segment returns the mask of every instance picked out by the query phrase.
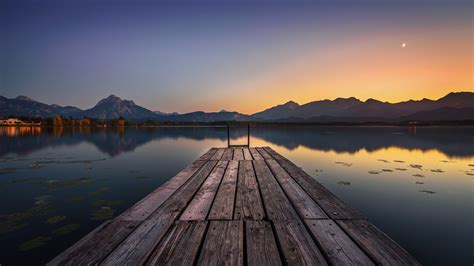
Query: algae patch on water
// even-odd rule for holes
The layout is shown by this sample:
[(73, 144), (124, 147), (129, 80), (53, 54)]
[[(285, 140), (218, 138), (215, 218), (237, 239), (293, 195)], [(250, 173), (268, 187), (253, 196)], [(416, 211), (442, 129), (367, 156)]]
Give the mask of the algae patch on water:
[(92, 195), (100, 195), (106, 193), (111, 189), (108, 188), (101, 188), (97, 190), (89, 193)]
[(0, 215), (0, 234), (4, 234), (12, 232), (22, 228), (28, 225), (28, 220), (34, 217), (41, 216), (48, 214), (50, 210), (49, 206), (45, 204), (38, 204), (26, 210), (21, 212), (17, 212), (9, 214), (4, 214)]
[(19, 250), (22, 251), (28, 251), (39, 247), (44, 246), (47, 241), (51, 240), (51, 237), (44, 237), (40, 236), (30, 240), (22, 243), (21, 245), (20, 243)]
[(53, 224), (58, 223), (66, 219), (66, 216), (61, 216), (57, 215), (59, 216), (54, 216), (47, 219), (46, 222), (48, 224)]
[(96, 220), (96, 221), (109, 219), (113, 217), (114, 213), (114, 209), (113, 209), (109, 207), (100, 207), (102, 208), (93, 211), (91, 215), (91, 220)]
[(64, 226), (63, 226), (52, 231), (54, 232), (51, 232), (55, 235), (66, 235), (74, 231), (75, 231), (80, 228), (80, 224), (69, 224)]
[(93, 183), (92, 179), (88, 177), (82, 177), (84, 178), (80, 178), (69, 180), (52, 180), (47, 182), (47, 186), (50, 191), (58, 190), (60, 189), (73, 188), (78, 187), (82, 185)]

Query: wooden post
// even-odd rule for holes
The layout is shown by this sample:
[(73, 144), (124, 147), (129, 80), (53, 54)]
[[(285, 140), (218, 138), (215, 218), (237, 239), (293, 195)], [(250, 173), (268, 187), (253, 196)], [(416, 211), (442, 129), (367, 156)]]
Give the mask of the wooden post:
[(227, 133), (228, 147), (230, 147), (230, 127), (228, 123), (227, 125)]

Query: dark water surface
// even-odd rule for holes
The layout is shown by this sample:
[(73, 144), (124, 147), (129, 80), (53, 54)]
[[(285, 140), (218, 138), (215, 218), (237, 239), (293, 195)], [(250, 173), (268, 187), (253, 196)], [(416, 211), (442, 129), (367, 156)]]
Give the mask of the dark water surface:
[[(9, 128), (0, 126), (0, 265), (44, 264), (107, 219), (115, 217), (167, 180), (211, 147), (225, 147), (227, 143), (226, 128), (199, 127), (130, 129)], [(426, 265), (472, 265), (474, 250), (474, 200), (474, 127), (457, 128), (355, 127), (309, 127), (260, 127), (252, 129), (251, 146), (269, 146), (299, 165), (348, 204), (358, 210)], [(232, 142), (246, 142), (246, 130), (235, 130)]]

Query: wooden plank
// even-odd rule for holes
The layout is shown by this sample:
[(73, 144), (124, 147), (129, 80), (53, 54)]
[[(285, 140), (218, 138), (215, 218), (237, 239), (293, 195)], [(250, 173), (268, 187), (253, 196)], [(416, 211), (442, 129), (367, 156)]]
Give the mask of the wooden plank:
[(264, 148), (258, 147), (256, 148), (257, 150), (263, 158), (263, 159), (267, 160), (268, 159), (273, 159), (273, 158)]
[(211, 157), (217, 152), (218, 148), (212, 148), (207, 151), (207, 152), (200, 156), (197, 160), (203, 160), (205, 161), (210, 160)]
[(237, 161), (229, 161), (228, 165), (215, 199), (208, 216), (208, 220), (221, 219), (225, 219), (232, 220), (235, 200), (235, 196), (237, 187), (237, 178), (239, 162)]
[(101, 261), (139, 225), (140, 221), (128, 221), (114, 220), (112, 221), (107, 221), (82, 238), (72, 246), (68, 248), (48, 263), (47, 265), (92, 265), (97, 264)]
[(253, 266), (268, 265), (282, 265), (278, 249), (276, 243), (272, 228), (270, 222), (266, 221), (245, 221), (246, 239), (246, 249), (247, 265)]
[(254, 160), (262, 160), (264, 159), (256, 149), (257, 148), (249, 148), (249, 150)]
[(239, 161), (238, 181), (236, 199), (235, 210), (234, 215), (234, 219), (255, 220), (260, 220), (264, 219), (265, 215), (260, 195), (257, 181), (253, 170), (252, 161)]
[(225, 151), (225, 148), (219, 148), (220, 149), (217, 149), (216, 153), (209, 159), (211, 160), (221, 160), (222, 157)]
[(229, 220), (231, 221), (211, 221), (209, 225), (208, 231), (204, 241), (203, 247), (199, 258), (198, 265), (243, 265), (244, 258), (243, 257), (243, 245), (244, 241), (243, 236), (243, 221)]
[(250, 152), (249, 148), (243, 148), (244, 161), (245, 160), (253, 160), (253, 158)]
[(244, 160), (244, 157), (242, 148), (234, 148), (234, 151), (233, 160), (238, 160), (236, 161)]
[(368, 221), (364, 220), (337, 220), (338, 224), (377, 264), (384, 265), (420, 265), (420, 263), (406, 251), (388, 236)]
[(278, 162), (311, 197), (326, 213), (331, 219), (362, 219), (361, 215), (338, 198), (331, 192), (323, 186), (320, 183), (290, 161), (277, 153), (270, 148), (266, 147), (265, 150), (275, 158)]
[(233, 159), (233, 157), (234, 149), (230, 148), (226, 148), (222, 157), (221, 160), (224, 160), (229, 161)]
[(166, 201), (147, 219), (120, 244), (105, 260), (103, 264), (112, 265), (137, 264), (143, 263), (150, 254), (169, 228), (186, 206), (191, 200), (193, 196), (216, 165), (218, 161), (208, 161), (192, 179), (181, 187)]
[(261, 194), (266, 212), (269, 220), (295, 220), (299, 219), (298, 215), (276, 180), (264, 160), (260, 160), (258, 161), (253, 161), (254, 165), (257, 179), (261, 190)]
[(340, 227), (333, 220), (329, 220), (305, 220), (305, 222), (310, 231), (326, 255), (330, 264), (337, 265), (374, 265), (370, 258), (368, 257), (346, 233), (342, 231)]
[(179, 220), (205, 220), (211, 207), (213, 201), (227, 166), (228, 162), (226, 161), (219, 161), (215, 167), (194, 197), (185, 210), (181, 216)]
[(176, 221), (167, 234), (163, 238), (158, 247), (151, 255), (146, 264), (149, 265), (192, 265), (197, 257), (200, 244), (203, 240), (207, 224), (207, 221)]
[(293, 178), (280, 166), (276, 160), (272, 159), (266, 161), (269, 167), (273, 173), (275, 177), (285, 192), (287, 196), (292, 203), (296, 210), (300, 215), (304, 219), (327, 219), (328, 217), (325, 213), (319, 206)]
[(181, 171), (175, 176), (156, 189), (119, 216), (115, 219), (134, 221), (137, 220), (142, 221), (149, 217), (151, 213), (155, 211), (166, 200), (180, 187), (191, 178), (194, 174), (200, 170), (207, 161), (197, 160), (191, 164)]
[(298, 221), (274, 221), (275, 231), (284, 256), (284, 264), (291, 265), (327, 265), (325, 258), (323, 256), (302, 223)]

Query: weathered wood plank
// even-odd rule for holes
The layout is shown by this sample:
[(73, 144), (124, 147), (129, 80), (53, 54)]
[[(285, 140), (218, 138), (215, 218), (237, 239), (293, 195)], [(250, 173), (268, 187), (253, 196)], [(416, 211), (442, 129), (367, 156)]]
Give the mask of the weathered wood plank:
[(244, 160), (244, 156), (242, 148), (234, 148), (234, 151), (233, 160), (238, 160), (236, 161)]
[(243, 235), (243, 221), (232, 220), (228, 221), (211, 221), (209, 225), (208, 231), (204, 241), (203, 247), (200, 254), (198, 265), (243, 265), (244, 260), (243, 255), (244, 255), (243, 246), (244, 242)]
[(223, 155), (221, 159), (222, 160), (224, 160), (229, 161), (233, 159), (233, 157), (234, 149), (230, 148), (225, 148), (224, 154)]
[(273, 159), (271, 155), (263, 148), (259, 147), (256, 148), (257, 150), (263, 158), (263, 159), (267, 160), (268, 159)]
[(169, 228), (186, 206), (191, 200), (193, 196), (216, 165), (218, 161), (208, 161), (191, 180), (183, 185), (148, 218), (119, 245), (105, 260), (103, 264), (112, 265), (137, 264), (143, 263), (150, 254)]
[(244, 161), (245, 160), (253, 160), (253, 158), (250, 152), (249, 148), (243, 148)]
[(304, 221), (312, 234), (326, 255), (329, 261), (333, 265), (375, 265), (372, 261), (357, 245), (333, 220), (326, 219), (324, 220), (304, 220)]
[(282, 265), (278, 249), (276, 243), (272, 228), (270, 222), (264, 221), (245, 221), (246, 239), (246, 249), (247, 265), (253, 265), (257, 266), (264, 265)]
[(205, 161), (210, 160), (211, 157), (217, 152), (218, 148), (212, 148), (207, 151), (207, 152), (200, 156), (197, 160), (201, 160)]
[(221, 160), (222, 157), (225, 151), (225, 148), (219, 148), (220, 149), (217, 149), (216, 153), (209, 159), (211, 160)]
[(251, 154), (252, 155), (254, 160), (262, 160), (264, 159), (256, 149), (257, 148), (249, 148), (249, 150)]
[(270, 148), (266, 147), (265, 150), (275, 158), (278, 162), (298, 183), (318, 204), (326, 213), (331, 219), (362, 219), (361, 215), (338, 198), (331, 192), (323, 186), (320, 183), (290, 161), (277, 153)]
[(207, 221), (176, 221), (174, 225), (170, 229), (159, 244), (157, 249), (153, 253), (148, 260), (146, 264), (149, 265), (192, 265), (197, 258), (200, 245), (204, 238), (205, 230), (207, 225)]
[(274, 221), (275, 231), (283, 253), (285, 265), (327, 265), (325, 258), (323, 256), (302, 223), (297, 221)]
[(97, 264), (102, 260), (139, 225), (140, 221), (128, 221), (114, 220), (112, 221), (107, 221), (82, 238), (72, 246), (64, 251), (46, 265), (92, 265)]
[(208, 220), (225, 219), (232, 220), (233, 216), (235, 197), (237, 186), (237, 178), (239, 162), (237, 161), (229, 161), (228, 165), (215, 199), (208, 216)]
[(304, 220), (309, 218), (316, 219), (327, 219), (328, 217), (325, 213), (319, 206), (293, 178), (280, 166), (276, 160), (272, 159), (266, 161), (269, 167), (272, 171), (275, 177), (283, 189), (297, 211)]
[(269, 220), (295, 220), (299, 219), (298, 215), (276, 180), (264, 160), (260, 160), (258, 161), (253, 161), (254, 165), (257, 179), (260, 187), (263, 201), (266, 212)]
[(181, 216), (179, 220), (205, 220), (211, 207), (213, 201), (227, 166), (228, 162), (226, 161), (219, 161), (216, 166), (198, 191)]
[(198, 160), (194, 162), (181, 171), (175, 176), (156, 189), (119, 216), (115, 219), (134, 221), (137, 220), (142, 221), (149, 217), (149, 215), (159, 207), (166, 200), (180, 187), (187, 181), (197, 172), (200, 170), (207, 161)]
[(235, 210), (234, 215), (234, 219), (255, 220), (260, 220), (264, 219), (265, 215), (263, 208), (261, 197), (259, 191), (258, 184), (253, 170), (252, 161), (239, 161), (238, 181), (236, 199)]
[(378, 264), (383, 265), (420, 265), (420, 263), (406, 251), (388, 236), (368, 221), (364, 220), (338, 220), (337, 223), (347, 234), (351, 236), (358, 245)]

